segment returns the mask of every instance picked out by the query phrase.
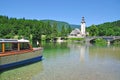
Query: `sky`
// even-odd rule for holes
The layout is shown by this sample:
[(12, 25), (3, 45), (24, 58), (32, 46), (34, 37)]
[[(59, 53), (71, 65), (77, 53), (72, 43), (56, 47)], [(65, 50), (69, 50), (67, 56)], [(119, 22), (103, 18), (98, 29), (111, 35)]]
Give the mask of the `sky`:
[(64, 21), (70, 23), (68, 24), (73, 24), (80, 25), (82, 17), (84, 16), (85, 17), (86, 25), (89, 26), (93, 24), (97, 25), (102, 23), (116, 21), (116, 20), (120, 20), (120, 0), (0, 0), (0, 15), (4, 15), (9, 17), (18, 18), (33, 19), (42, 20), (47, 19), (60, 21)]

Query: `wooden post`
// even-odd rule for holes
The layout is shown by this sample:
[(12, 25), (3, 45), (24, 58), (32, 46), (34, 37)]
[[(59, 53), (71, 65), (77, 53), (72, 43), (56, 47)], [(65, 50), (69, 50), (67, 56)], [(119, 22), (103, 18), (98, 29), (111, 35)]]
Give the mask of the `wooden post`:
[(4, 54), (5, 50), (5, 43), (3, 41), (2, 46), (2, 51)]
[(18, 51), (20, 51), (20, 43), (18, 41)]
[(31, 50), (33, 50), (33, 48), (31, 44), (29, 44)]

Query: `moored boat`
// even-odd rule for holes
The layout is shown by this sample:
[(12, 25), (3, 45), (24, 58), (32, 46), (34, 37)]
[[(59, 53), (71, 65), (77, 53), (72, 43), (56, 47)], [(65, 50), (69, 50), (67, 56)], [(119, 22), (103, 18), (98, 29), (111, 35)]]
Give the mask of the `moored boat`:
[(10, 39), (0, 39), (0, 70), (5, 69), (11, 67), (17, 66), (21, 65), (20, 66), (24, 64), (35, 62), (41, 60), (42, 60), (42, 49), (41, 47), (35, 48), (33, 48), (30, 44), (28, 40), (20, 39), (22, 40)]

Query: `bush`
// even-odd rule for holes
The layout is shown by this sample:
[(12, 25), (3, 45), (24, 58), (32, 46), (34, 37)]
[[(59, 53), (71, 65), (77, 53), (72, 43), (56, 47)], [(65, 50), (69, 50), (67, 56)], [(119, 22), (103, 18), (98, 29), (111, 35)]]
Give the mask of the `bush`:
[(95, 38), (95, 45), (104, 46), (107, 44), (106, 40), (105, 40), (101, 38), (97, 38), (96, 40)]
[(113, 45), (116, 46), (120, 46), (120, 41), (118, 40), (117, 40), (113, 42)]
[(83, 41), (85, 39), (83, 38), (70, 38), (70, 40), (75, 41)]

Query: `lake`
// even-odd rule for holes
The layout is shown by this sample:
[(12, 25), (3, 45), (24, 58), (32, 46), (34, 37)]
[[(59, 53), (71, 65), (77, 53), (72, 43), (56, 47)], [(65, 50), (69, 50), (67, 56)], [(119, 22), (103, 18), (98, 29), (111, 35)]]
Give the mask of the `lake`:
[(89, 45), (85, 44), (81, 44), (77, 42), (73, 42), (75, 43), (50, 43), (42, 44), (43, 48), (44, 46), (43, 56), (44, 56), (43, 60), (35, 63), (20, 67), (12, 69), (2, 72), (0, 72), (0, 80), (120, 80), (120, 47), (110, 46), (102, 46), (104, 47)]

